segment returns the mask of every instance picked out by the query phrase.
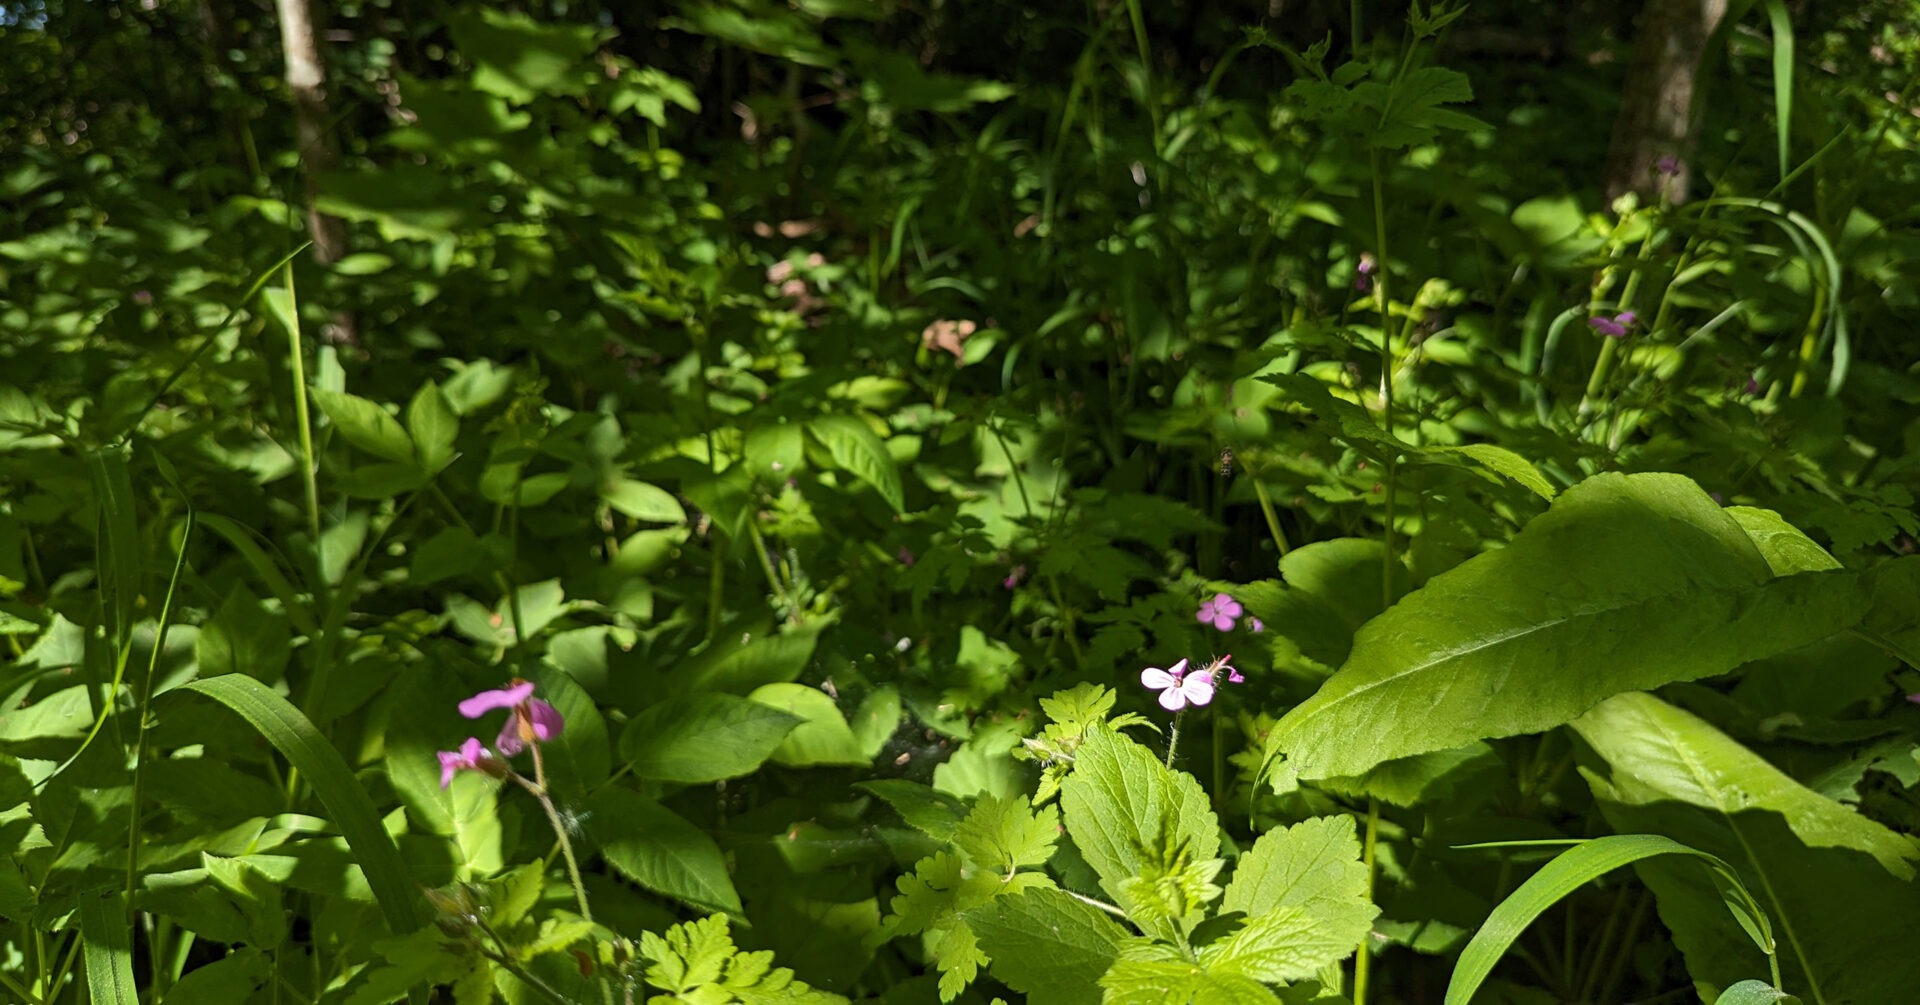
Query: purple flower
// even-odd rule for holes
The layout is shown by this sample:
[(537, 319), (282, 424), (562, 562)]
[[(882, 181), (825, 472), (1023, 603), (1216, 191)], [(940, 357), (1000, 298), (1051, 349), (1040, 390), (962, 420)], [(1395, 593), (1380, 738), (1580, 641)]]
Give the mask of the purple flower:
[(1370, 253), (1362, 253), (1360, 260), (1356, 267), (1356, 273), (1353, 282), (1353, 287), (1356, 291), (1364, 294), (1370, 292), (1372, 283), (1371, 276), (1376, 270), (1377, 266)]
[(495, 709), (509, 709), (512, 713), (496, 740), (495, 746), (503, 756), (512, 757), (521, 752), (529, 741), (545, 742), (559, 736), (564, 728), (564, 718), (550, 703), (532, 697), (535, 686), (532, 682), (516, 679), (507, 688), (484, 691), (459, 703), (458, 709), (462, 715), (470, 719), (477, 718)]
[(1599, 316), (1591, 317), (1588, 322), (1593, 329), (1606, 336), (1614, 338), (1625, 338), (1630, 330), (1637, 321), (1637, 315), (1631, 311), (1621, 313), (1610, 319)]
[(1027, 572), (1027, 567), (1022, 564), (1014, 566), (1008, 575), (1003, 579), (1002, 584), (1005, 589), (1012, 590), (1023, 580)]
[(1196, 616), (1200, 622), (1210, 624), (1218, 630), (1223, 632), (1232, 630), (1236, 621), (1243, 612), (1242, 606), (1229, 595), (1224, 593), (1217, 593), (1213, 598), (1202, 602)]
[(1920, 704), (1920, 693), (1906, 695), (1906, 700), (1916, 704)]
[(459, 770), (484, 770), (483, 762), (491, 758), (491, 754), (487, 751), (478, 738), (468, 737), (457, 751), (448, 751), (436, 752), (441, 770), (443, 790), (447, 789)]
[(1256, 634), (1264, 631), (1264, 624), (1258, 617), (1252, 617), (1249, 619), (1250, 623), (1251, 631)]
[(896, 553), (897, 560), (904, 566), (910, 567), (915, 564), (916, 556), (906, 546), (901, 546)]
[(1670, 154), (1661, 157), (1657, 163), (1657, 170), (1660, 175), (1667, 177), (1677, 177), (1681, 170), (1681, 161), (1674, 155)]

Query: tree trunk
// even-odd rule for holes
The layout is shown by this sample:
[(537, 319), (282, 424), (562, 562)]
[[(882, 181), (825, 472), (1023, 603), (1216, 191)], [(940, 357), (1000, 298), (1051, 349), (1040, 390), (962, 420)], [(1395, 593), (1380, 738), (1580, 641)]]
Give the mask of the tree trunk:
[(1726, 13), (1728, 0), (1647, 0), (1638, 20), (1632, 58), (1611, 140), (1605, 185), (1609, 200), (1631, 191), (1650, 201), (1664, 191), (1675, 204), (1686, 200), (1690, 175), (1690, 162), (1700, 118), (1694, 110), (1704, 46)]
[(317, 174), (333, 166), (338, 161), (338, 148), (329, 127), (325, 66), (320, 57), (309, 0), (276, 0), (286, 65), (286, 76), (293, 98), (299, 153), (305, 185), (310, 235), (314, 242), (315, 258), (325, 265), (337, 262), (346, 252), (346, 233), (344, 221), (316, 210)]

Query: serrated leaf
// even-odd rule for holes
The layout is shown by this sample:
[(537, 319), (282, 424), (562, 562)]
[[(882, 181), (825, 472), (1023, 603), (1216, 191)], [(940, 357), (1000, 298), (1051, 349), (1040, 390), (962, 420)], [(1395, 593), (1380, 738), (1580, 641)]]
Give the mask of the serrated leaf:
[(1265, 983), (1291, 982), (1311, 978), (1325, 966), (1349, 957), (1367, 933), (1376, 909), (1368, 903), (1363, 911), (1351, 911), (1336, 917), (1322, 917), (1304, 907), (1282, 906), (1250, 919), (1243, 927), (1226, 938), (1203, 949), (1199, 958), (1212, 974), (1234, 974)]
[(741, 914), (742, 906), (720, 849), (705, 832), (656, 802), (631, 791), (607, 786), (587, 798), (590, 811), (585, 817), (586, 830), (599, 845), (606, 860), (615, 870), (643, 887), (701, 909)]
[(904, 494), (898, 469), (879, 436), (861, 419), (845, 415), (827, 415), (813, 420), (807, 428), (824, 447), (837, 466), (869, 484), (897, 512), (904, 512)]
[(360, 449), (388, 460), (410, 465), (415, 462), (414, 445), (399, 422), (374, 402), (348, 393), (314, 387), (309, 389), (310, 397), (348, 442)]
[(1111, 916), (1057, 889), (1040, 888), (1000, 897), (960, 915), (992, 962), (988, 966), (994, 977), (1030, 996), (1029, 1001), (1046, 1005), (1099, 1005), (1101, 997), (1097, 982), (1117, 958), (1118, 947), (1129, 937), (1128, 931)]
[(1434, 579), (1361, 628), (1347, 662), (1314, 696), (1288, 713), (1270, 735), (1267, 757), (1288, 756), (1279, 780), (1358, 775), (1386, 760), (1465, 745), (1476, 740), (1534, 732), (1567, 722), (1613, 694), (1721, 673), (1748, 661), (1806, 645), (1856, 624), (1869, 607), (1860, 577), (1840, 570), (1775, 578), (1743, 530), (1692, 482), (1680, 476), (1605, 474), (1571, 488), (1502, 550), (1480, 555)]
[(666, 698), (636, 715), (622, 732), (620, 752), (640, 777), (663, 781), (697, 784), (746, 775), (758, 769), (804, 719), (765, 703), (725, 694), (703, 693)]
[(1009, 874), (1019, 867), (1034, 867), (1044, 864), (1052, 855), (1059, 831), (1059, 810), (1051, 804), (1034, 811), (1025, 797), (1000, 798), (984, 794), (977, 799), (972, 810), (953, 833), (953, 843), (979, 867)]
[(1368, 921), (1376, 911), (1367, 899), (1368, 881), (1355, 823), (1351, 817), (1316, 817), (1285, 827), (1276, 827), (1260, 837), (1238, 861), (1220, 907), (1223, 912), (1241, 912), (1254, 918), (1283, 907), (1298, 907), (1331, 921), (1365, 910)]
[(1061, 803), (1067, 826), (1078, 849), (1100, 877), (1102, 889), (1123, 909), (1130, 907), (1125, 891), (1128, 880), (1159, 865), (1172, 851), (1166, 844), (1184, 845), (1189, 862), (1216, 859), (1219, 848), (1218, 824), (1203, 790), (1192, 776), (1171, 771), (1148, 749), (1103, 727), (1088, 731), (1076, 754), (1074, 770), (1062, 786)]

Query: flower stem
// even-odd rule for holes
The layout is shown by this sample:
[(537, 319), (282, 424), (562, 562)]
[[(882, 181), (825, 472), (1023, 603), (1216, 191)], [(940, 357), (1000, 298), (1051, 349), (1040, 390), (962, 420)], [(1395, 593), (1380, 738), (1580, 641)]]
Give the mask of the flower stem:
[(1166, 760), (1167, 767), (1171, 768), (1174, 762), (1179, 736), (1179, 727), (1183, 712), (1176, 712), (1170, 729)]
[(528, 743), (535, 765), (535, 779), (529, 788), (543, 808), (555, 832), (558, 843), (563, 855), (582, 918), (589, 922), (593, 921), (587, 895), (566, 828), (560, 817), (547, 788), (543, 757), (538, 743)]

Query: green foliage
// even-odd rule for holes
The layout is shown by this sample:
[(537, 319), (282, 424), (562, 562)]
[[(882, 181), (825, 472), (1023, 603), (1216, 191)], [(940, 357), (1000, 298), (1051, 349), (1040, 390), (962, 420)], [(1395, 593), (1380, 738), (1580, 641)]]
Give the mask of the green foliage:
[[(1697, 132), (1624, 198), (1600, 188), (1636, 131), (1614, 121), (1624, 87), (1648, 80), (1632, 10), (1514, 4), (1306, 5), (1264, 25), (1206, 5), (906, 5), (849, 0), (689, 0), (658, 5), (348, 3), (315, 8), (327, 104), (293, 103), (277, 8), (30, 0), (0, 14), (0, 610), (0, 999), (40, 1002), (736, 1001), (1373, 1002), (1436, 1000), (1447, 980), (1508, 1000), (1896, 1001), (1911, 988), (1920, 775), (1920, 374), (1908, 335), (1920, 321), (1915, 10), (1894, 2), (1737, 2), (1698, 52)], [(1182, 659), (1245, 677), (1171, 717), (1137, 681)], [(463, 719), (460, 701), (523, 679), (565, 726), (528, 742), (527, 707)]]

